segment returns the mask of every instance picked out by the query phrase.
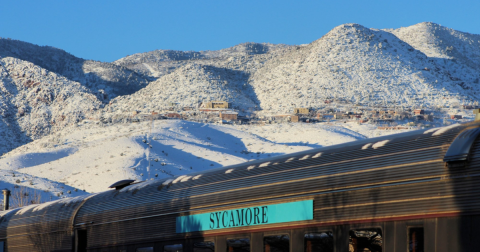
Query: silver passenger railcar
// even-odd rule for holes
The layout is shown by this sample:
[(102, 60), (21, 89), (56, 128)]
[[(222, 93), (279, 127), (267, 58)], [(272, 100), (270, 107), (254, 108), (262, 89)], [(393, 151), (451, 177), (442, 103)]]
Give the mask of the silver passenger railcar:
[(477, 238), (480, 234), (480, 142), (477, 138), (480, 132), (480, 124), (475, 122), (358, 141), (221, 168), (202, 173), (180, 176), (172, 179), (134, 183), (125, 182), (114, 185), (115, 189), (83, 197), (62, 200), (0, 212), (0, 251), (98, 251), (135, 252), (159, 251), (230, 252), (258, 251), (273, 252), (302, 251), (311, 252), (408, 251), (421, 252), (480, 251)]

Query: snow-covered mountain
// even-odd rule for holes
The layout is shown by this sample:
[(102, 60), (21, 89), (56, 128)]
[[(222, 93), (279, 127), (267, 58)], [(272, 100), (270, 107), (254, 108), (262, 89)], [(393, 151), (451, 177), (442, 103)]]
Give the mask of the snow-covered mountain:
[(243, 43), (232, 47), (215, 51), (202, 51), (198, 52), (190, 51), (159, 50), (143, 53), (134, 54), (118, 60), (113, 63), (126, 67), (141, 73), (156, 77), (160, 77), (164, 75), (172, 72), (179, 67), (194, 62), (198, 64), (209, 65), (221, 68), (228, 68), (232, 70), (240, 70), (249, 73), (255, 70), (260, 62), (264, 62), (268, 59), (293, 48), (293, 46), (280, 44), (278, 45), (266, 43)]
[(91, 91), (78, 83), (26, 61), (10, 57), (0, 58), (0, 139), (0, 153), (5, 153), (34, 139), (42, 137), (85, 119), (87, 115), (91, 114), (96, 110), (100, 108), (102, 104)]
[(48, 46), (39, 46), (22, 41), (0, 38), (0, 58), (11, 57), (30, 62), (52, 72), (63, 76), (73, 81), (78, 82), (89, 89), (103, 101), (107, 102), (111, 99), (121, 95), (131, 94), (146, 86), (150, 78), (124, 67), (115, 64), (90, 60), (85, 60), (74, 56), (60, 49)]
[[(479, 35), (472, 35), (441, 28), (454, 34), (456, 38), (464, 38), (464, 40), (444, 39), (444, 43), (455, 45), (462, 43), (467, 44), (455, 58), (440, 58), (404, 39), (397, 37), (399, 31), (370, 29), (357, 24), (345, 24), (335, 28), (320, 39), (307, 45), (297, 46), (270, 46), (256, 54), (246, 50), (228, 50), (209, 54), (193, 52), (183, 54), (171, 52), (167, 54), (163, 51), (134, 55), (115, 63), (130, 62), (128, 66), (137, 68), (145, 63), (156, 71), (157, 76), (163, 76), (136, 94), (117, 98), (112, 106), (105, 109), (116, 114), (134, 110), (145, 112), (158, 110), (170, 103), (178, 103), (184, 106), (195, 106), (198, 102), (218, 99), (230, 101), (236, 108), (258, 107), (265, 112), (276, 113), (291, 112), (294, 107), (322, 108), (326, 99), (339, 99), (342, 103), (406, 107), (423, 107), (433, 109), (458, 106), (478, 100), (479, 90), (478, 80), (480, 75), (475, 66), (479, 65), (477, 60), (480, 49), (478, 42), (471, 42)], [(412, 29), (400, 33), (412, 38), (434, 36), (431, 29)], [(167, 64), (169, 71), (160, 72), (160, 64)], [(423, 23), (416, 26), (439, 26), (431, 23)], [(252, 44), (242, 44), (240, 49)], [(164, 55), (155, 58), (151, 55)]]
[[(310, 44), (296, 46), (261, 43), (247, 43), (216, 51), (187, 52), (167, 50), (159, 50), (131, 55), (111, 63), (80, 59), (60, 49), (7, 39), (0, 39), (0, 169), (3, 173), (5, 186), (22, 185), (51, 193), (78, 194), (84, 189), (91, 192), (104, 190), (107, 184), (123, 178), (146, 179), (158, 179), (264, 157), (385, 134), (372, 125), (282, 124), (263, 126), (217, 126), (190, 122), (162, 121), (125, 124), (120, 120), (105, 124), (98, 118), (128, 117), (135, 113), (160, 112), (175, 102), (179, 107), (186, 106), (196, 107), (201, 101), (226, 100), (239, 110), (257, 109), (258, 114), (291, 113), (294, 107), (353, 109), (357, 105), (451, 110), (457, 113), (462, 104), (470, 104), (480, 99), (480, 36), (457, 31), (431, 23), (421, 23), (410, 27), (379, 30), (355, 24), (340, 25)], [(326, 105), (325, 100), (334, 101)]]
[[(466, 66), (464, 71), (457, 71), (457, 78), (453, 78), (445, 71), (440, 71), (447, 66), (432, 59), (421, 51), (417, 50), (391, 33), (385, 31), (367, 28), (357, 24), (345, 24), (335, 28), (320, 39), (308, 45), (287, 53), (267, 62), (264, 67), (250, 77), (250, 82), (256, 93), (262, 109), (282, 111), (291, 111), (292, 104), (297, 107), (322, 107), (325, 99), (339, 98), (351, 104), (357, 103), (374, 105), (423, 106), (430, 108), (447, 104), (443, 98), (447, 91), (455, 95), (456, 100), (478, 100), (477, 94), (480, 88), (476, 80), (480, 74)], [(476, 52), (480, 51), (477, 45)]]
[(429, 58), (436, 59), (445, 59), (466, 67), (474, 69), (478, 71), (480, 68), (480, 35), (462, 32), (430, 22), (424, 22), (408, 27), (396, 29), (385, 29), (385, 31), (390, 32), (416, 49), (427, 55)]

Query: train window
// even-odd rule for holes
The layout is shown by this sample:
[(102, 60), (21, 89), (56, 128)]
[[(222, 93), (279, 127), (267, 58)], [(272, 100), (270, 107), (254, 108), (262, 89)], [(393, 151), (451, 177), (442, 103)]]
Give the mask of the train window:
[(227, 239), (227, 252), (249, 252), (250, 250), (250, 239), (248, 238), (241, 238), (239, 239)]
[(153, 247), (145, 247), (141, 248), (137, 248), (136, 251), (137, 252), (151, 252), (155, 251), (153, 249)]
[(382, 252), (383, 242), (383, 238), (382, 234), (381, 229), (371, 228), (373, 229), (360, 229), (350, 230), (349, 235), (349, 252)]
[(183, 245), (181, 244), (174, 244), (172, 245), (168, 245), (164, 246), (164, 250), (162, 251), (167, 252), (183, 252)]
[(409, 252), (424, 252), (424, 231), (423, 227), (412, 227), (414, 228), (409, 228), (408, 233), (408, 246)]
[(304, 244), (305, 252), (333, 252), (334, 250), (333, 232), (321, 232), (319, 233), (309, 233), (305, 234), (304, 240)]
[(86, 252), (87, 250), (87, 230), (77, 230), (77, 250), (75, 251), (82, 252)]
[(206, 242), (202, 242), (194, 243), (194, 252), (213, 252), (215, 251), (215, 247), (214, 242), (208, 241)]
[(5, 245), (5, 241), (0, 241), (0, 252), (4, 252), (5, 251), (5, 247), (4, 249)]
[(289, 243), (290, 245), (289, 236), (287, 235), (274, 235), (272, 236), (265, 236), (264, 239), (264, 252), (289, 252)]

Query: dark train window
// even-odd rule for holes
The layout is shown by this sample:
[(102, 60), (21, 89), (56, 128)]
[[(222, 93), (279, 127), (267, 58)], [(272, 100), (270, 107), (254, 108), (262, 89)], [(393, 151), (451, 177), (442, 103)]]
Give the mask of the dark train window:
[(360, 229), (350, 230), (349, 235), (349, 252), (382, 252), (383, 242), (383, 238), (382, 233), (380, 229), (371, 228), (373, 229)]
[(5, 250), (4, 249), (5, 245), (5, 241), (0, 241), (0, 252), (4, 252)]
[(227, 252), (249, 252), (250, 250), (250, 239), (248, 238), (241, 238), (239, 239), (227, 239)]
[(289, 245), (290, 241), (288, 235), (276, 235), (272, 236), (265, 236), (264, 239), (264, 252), (289, 252)]
[(136, 251), (137, 252), (151, 252), (155, 251), (153, 249), (153, 247), (145, 247), (141, 248), (137, 248)]
[(194, 252), (213, 252), (215, 251), (215, 247), (214, 242), (208, 241), (206, 242), (200, 242), (194, 243)]
[(164, 246), (164, 252), (183, 252), (183, 245), (181, 244), (174, 244), (172, 245), (168, 245)]
[(318, 233), (311, 233), (305, 234), (304, 239), (304, 244), (305, 252), (334, 252), (334, 248), (333, 233), (331, 232), (322, 232)]
[(86, 252), (87, 250), (87, 231), (85, 230), (77, 230), (77, 250), (75, 251), (82, 252)]
[(424, 252), (424, 231), (423, 227), (416, 227), (412, 228), (408, 228), (408, 246), (409, 252)]

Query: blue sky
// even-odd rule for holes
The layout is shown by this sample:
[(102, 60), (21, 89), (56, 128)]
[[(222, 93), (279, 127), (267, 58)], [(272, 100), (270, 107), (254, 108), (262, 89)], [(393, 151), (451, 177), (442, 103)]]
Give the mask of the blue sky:
[(480, 0), (434, 1), (376, 1), (372, 0), (288, 1), (278, 0), (274, 1), (226, 0), (220, 1), (198, 0), (194, 1), (132, 0), (68, 0), (64, 1), (58, 0), (0, 0), (0, 37), (20, 40), (40, 45), (47, 45), (57, 47), (82, 58), (104, 61), (113, 61), (131, 54), (161, 49), (188, 50), (216, 50), (233, 46), (245, 42), (263, 42), (293, 44), (302, 44), (309, 43), (319, 38), (338, 25), (346, 23), (358, 23), (370, 28), (399, 28), (426, 21), (434, 22), (458, 30), (471, 33), (480, 34)]

